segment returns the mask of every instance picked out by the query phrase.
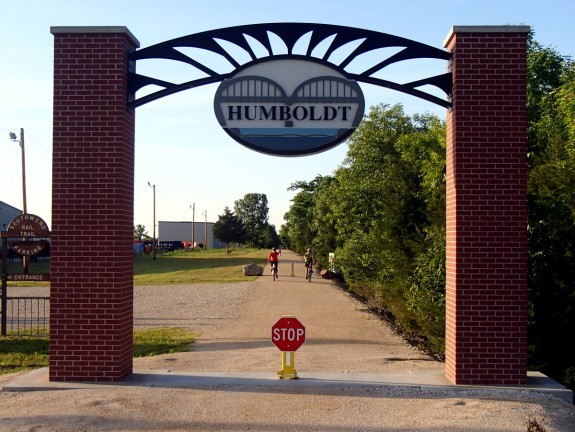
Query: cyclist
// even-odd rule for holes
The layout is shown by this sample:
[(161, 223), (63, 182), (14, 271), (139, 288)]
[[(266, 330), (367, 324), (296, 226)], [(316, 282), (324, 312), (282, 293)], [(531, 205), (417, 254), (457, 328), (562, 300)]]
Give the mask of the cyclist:
[(304, 259), (305, 273), (307, 279), (307, 271), (308, 267), (313, 267), (314, 260), (311, 248), (308, 248), (305, 253), (304, 255)]
[(279, 257), (280, 253), (277, 251), (275, 247), (274, 246), (268, 256), (268, 261), (272, 266), (272, 273), (273, 271), (273, 267), (275, 263), (276, 269), (276, 276), (277, 278), (277, 273), (279, 261)]

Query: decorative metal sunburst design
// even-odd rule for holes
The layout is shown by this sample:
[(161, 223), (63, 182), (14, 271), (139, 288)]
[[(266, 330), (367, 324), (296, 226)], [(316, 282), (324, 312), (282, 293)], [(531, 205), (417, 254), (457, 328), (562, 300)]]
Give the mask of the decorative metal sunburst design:
[[(376, 77), (384, 68), (402, 61), (417, 59), (435, 59), (449, 61), (452, 56), (449, 52), (407, 39), (373, 31), (342, 26), (307, 23), (268, 23), (233, 27), (220, 29), (189, 35), (164, 42), (130, 53), (129, 92), (128, 104), (131, 109), (168, 95), (199, 86), (220, 82), (232, 75), (236, 69), (255, 62), (281, 57), (300, 58), (314, 58), (340, 70), (350, 78), (357, 81), (388, 88), (418, 97), (446, 108), (451, 108), (451, 94), (452, 78), (449, 72), (402, 84)], [(179, 83), (170, 82), (135, 73), (135, 62), (143, 59), (165, 59), (186, 63), (206, 76)], [(350, 72), (349, 65), (361, 55), (372, 52), (383, 48), (397, 48), (397, 52), (362, 71)], [(233, 66), (234, 70), (227, 73), (219, 73), (206, 61), (181, 51), (186, 48), (198, 48), (219, 55)], [(334, 64), (330, 57), (336, 50), (352, 43), (357, 44), (346, 57)], [(243, 50), (251, 59), (241, 64), (230, 50), (230, 46)], [(424, 91), (420, 88), (427, 85), (434, 86), (446, 94), (445, 100)], [(271, 37), (281, 40), (287, 49), (287, 53), (275, 54)], [(136, 92), (149, 85), (158, 86), (159, 90), (136, 99)], [(247, 37), (258, 42), (267, 51), (267, 55), (257, 54)], [(309, 39), (304, 53), (294, 53), (296, 43)], [(329, 44), (320, 58), (311, 55), (320, 44)], [(219, 43), (224, 40), (227, 44)]]

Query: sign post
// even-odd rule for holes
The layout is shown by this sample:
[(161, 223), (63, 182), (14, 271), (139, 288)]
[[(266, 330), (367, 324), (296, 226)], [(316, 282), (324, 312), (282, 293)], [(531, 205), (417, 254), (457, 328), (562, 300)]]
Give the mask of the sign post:
[(272, 328), (272, 341), (282, 352), (282, 369), (276, 372), (280, 379), (286, 378), (293, 379), (297, 378), (297, 372), (295, 368), (295, 352), (305, 341), (305, 328), (297, 318), (293, 316), (283, 316)]
[(28, 274), (28, 267), (25, 266), (23, 274), (8, 274), (7, 263), (7, 259), (8, 239), (14, 239), (10, 244), (10, 248), (16, 253), (22, 256), (23, 264), (27, 257), (36, 256), (49, 246), (49, 242), (45, 239), (50, 237), (50, 232), (46, 223), (43, 219), (35, 215), (25, 213), (13, 219), (9, 224), (7, 231), (1, 231), (2, 245), (1, 244), (2, 261), (2, 266), (1, 270), (2, 282), (0, 296), (0, 332), (3, 337), (7, 334), (7, 291), (8, 281), (50, 281), (50, 274)]

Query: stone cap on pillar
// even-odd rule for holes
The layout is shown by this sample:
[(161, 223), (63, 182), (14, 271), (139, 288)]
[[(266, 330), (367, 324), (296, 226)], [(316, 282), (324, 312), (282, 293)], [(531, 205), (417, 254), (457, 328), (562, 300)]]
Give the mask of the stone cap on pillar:
[(472, 25), (468, 26), (453, 26), (449, 33), (444, 41), (444, 47), (448, 46), (453, 36), (457, 33), (528, 33), (531, 31), (531, 27), (527, 25)]
[(140, 43), (130, 31), (127, 27), (123, 26), (50, 26), (50, 31), (53, 35), (60, 34), (66, 34), (83, 33), (87, 34), (91, 33), (106, 34), (104, 33), (117, 34), (126, 34), (135, 48), (140, 48)]

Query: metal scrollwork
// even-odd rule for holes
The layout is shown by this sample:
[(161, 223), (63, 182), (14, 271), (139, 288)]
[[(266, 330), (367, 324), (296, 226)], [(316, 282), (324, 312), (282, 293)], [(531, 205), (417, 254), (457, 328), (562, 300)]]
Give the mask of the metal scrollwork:
[[(450, 71), (408, 83), (398, 83), (375, 76), (389, 66), (396, 63), (415, 59), (433, 59), (449, 61), (452, 57), (449, 52), (404, 38), (378, 32), (350, 27), (322, 24), (300, 23), (271, 23), (240, 26), (220, 29), (184, 36), (129, 53), (130, 66), (128, 106), (134, 108), (171, 94), (208, 84), (220, 82), (232, 75), (234, 71), (226, 73), (219, 73), (205, 61), (183, 53), (178, 48), (198, 48), (217, 54), (226, 60), (236, 69), (261, 60), (282, 56), (307, 57), (322, 61), (339, 70), (355, 81), (384, 87), (415, 96), (446, 108), (451, 108), (451, 90), (452, 80)], [(136, 73), (134, 65), (137, 61), (146, 59), (161, 59), (172, 60), (188, 64), (206, 76), (178, 83), (158, 79)], [(350, 72), (349, 65), (360, 55), (372, 52), (382, 48), (398, 48), (396, 53), (383, 59), (378, 63), (360, 72)], [(333, 63), (330, 57), (336, 50), (352, 42), (358, 44), (343, 60)], [(218, 40), (225, 41), (233, 46), (241, 48), (251, 59), (242, 64), (233, 56), (228, 47), (224, 47)], [(285, 44), (288, 53), (276, 54), (270, 38), (271, 33)], [(267, 57), (258, 56), (248, 40), (248, 36), (259, 43), (267, 52)], [(304, 53), (294, 54), (294, 46), (305, 36), (310, 38)], [(149, 85), (158, 86), (159, 90), (138, 98), (135, 97), (137, 91)], [(447, 96), (443, 99), (420, 89), (427, 85), (438, 88)], [(312, 53), (321, 43), (329, 45), (321, 58), (313, 57)]]

